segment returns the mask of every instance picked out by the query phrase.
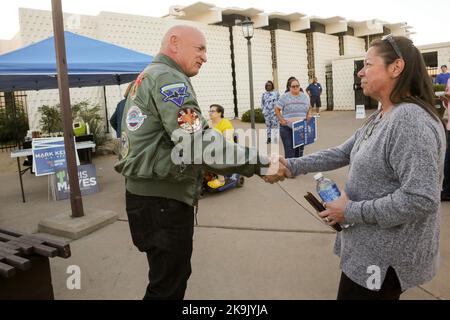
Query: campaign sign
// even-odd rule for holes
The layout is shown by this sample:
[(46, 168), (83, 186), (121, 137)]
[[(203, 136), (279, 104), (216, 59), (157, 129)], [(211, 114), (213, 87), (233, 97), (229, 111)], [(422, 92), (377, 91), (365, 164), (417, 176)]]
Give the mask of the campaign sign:
[(35, 174), (37, 176), (52, 174), (57, 170), (66, 167), (66, 161), (64, 145), (64, 137), (58, 138), (38, 138), (32, 140), (32, 149)]
[[(78, 177), (81, 194), (82, 196), (96, 193), (99, 191), (96, 173), (95, 165), (91, 164), (78, 166)], [(70, 194), (70, 191), (68, 175), (66, 168), (61, 170), (58, 170), (55, 174), (56, 200), (61, 200), (69, 198)]]
[(293, 148), (296, 148), (305, 144), (306, 123), (305, 119), (300, 121), (294, 122), (292, 124), (293, 144)]
[(308, 121), (307, 120), (305, 139), (306, 139), (305, 144), (306, 145), (314, 143), (317, 139), (317, 134), (316, 119), (317, 118), (313, 117)]
[[(36, 176), (48, 175), (56, 172), (56, 171), (67, 167), (66, 156), (65, 152), (64, 139), (63, 137), (57, 137), (53, 138), (36, 138), (32, 140), (32, 145), (33, 163)], [(77, 164), (79, 164), (78, 154), (76, 153), (77, 160)]]
[(308, 122), (306, 119), (300, 121), (292, 122), (293, 145), (293, 149), (303, 145), (307, 145), (313, 143), (317, 140), (317, 133), (316, 118), (312, 117)]

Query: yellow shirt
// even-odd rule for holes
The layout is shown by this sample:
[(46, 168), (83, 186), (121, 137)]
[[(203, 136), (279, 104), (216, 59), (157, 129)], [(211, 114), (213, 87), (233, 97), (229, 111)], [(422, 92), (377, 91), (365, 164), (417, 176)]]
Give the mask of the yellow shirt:
[[(231, 122), (227, 119), (223, 118), (215, 127), (214, 125), (214, 129), (219, 132), (220, 132), (223, 136), (226, 130), (230, 130), (234, 131), (234, 128)], [(233, 140), (231, 135), (231, 139), (229, 140)]]

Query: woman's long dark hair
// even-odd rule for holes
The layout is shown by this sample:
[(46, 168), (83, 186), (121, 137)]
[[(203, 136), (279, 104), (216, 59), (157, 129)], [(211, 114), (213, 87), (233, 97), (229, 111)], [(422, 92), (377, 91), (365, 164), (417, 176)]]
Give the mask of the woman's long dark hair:
[(290, 91), (290, 87), (291, 83), (293, 80), (297, 80), (296, 77), (292, 76), (290, 77), (289, 77), (286, 84), (286, 88), (285, 93), (286, 93)]
[[(405, 37), (397, 36), (391, 38), (398, 47), (405, 63), (405, 66), (393, 90), (390, 95), (390, 100), (395, 104), (403, 102), (416, 104), (422, 108), (434, 118), (441, 122), (439, 115), (434, 105), (434, 96), (431, 78), (428, 74), (421, 52), (416, 48), (411, 40)], [(392, 63), (399, 57), (395, 50), (393, 45), (387, 40), (374, 40), (369, 47), (375, 47), (378, 53), (382, 58), (387, 66)]]

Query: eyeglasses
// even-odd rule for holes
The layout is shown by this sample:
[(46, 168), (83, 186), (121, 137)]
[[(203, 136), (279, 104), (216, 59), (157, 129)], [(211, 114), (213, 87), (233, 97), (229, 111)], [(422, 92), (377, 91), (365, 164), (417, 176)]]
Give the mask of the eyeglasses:
[(392, 34), (388, 34), (388, 35), (383, 36), (381, 40), (383, 41), (387, 41), (392, 47), (397, 55), (400, 59), (403, 59), (403, 55), (401, 53), (400, 49), (395, 40)]
[(214, 110), (209, 110), (209, 113), (216, 113), (218, 111)]
[(294, 88), (298, 88), (301, 86), (299, 85), (292, 85), (289, 87)]

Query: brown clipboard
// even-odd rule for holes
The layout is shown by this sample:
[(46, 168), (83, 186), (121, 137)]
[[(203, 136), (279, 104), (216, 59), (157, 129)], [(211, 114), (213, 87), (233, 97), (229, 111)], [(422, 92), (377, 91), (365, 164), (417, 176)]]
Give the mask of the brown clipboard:
[[(326, 209), (323, 205), (312, 193), (308, 192), (307, 193), (304, 197), (309, 203), (317, 212), (321, 212), (326, 210)], [(337, 224), (330, 226), (338, 232), (342, 231), (342, 227), (338, 224)]]

